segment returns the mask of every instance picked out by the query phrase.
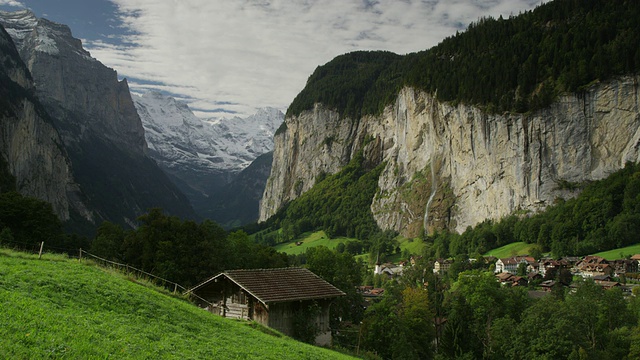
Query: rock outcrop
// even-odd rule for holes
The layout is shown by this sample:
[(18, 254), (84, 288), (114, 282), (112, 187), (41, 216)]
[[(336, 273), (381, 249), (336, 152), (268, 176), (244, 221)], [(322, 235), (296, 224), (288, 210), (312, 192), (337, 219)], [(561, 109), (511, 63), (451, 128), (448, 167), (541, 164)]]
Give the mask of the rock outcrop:
[(600, 179), (621, 168), (629, 161), (640, 161), (640, 118), (638, 77), (626, 77), (594, 85), (584, 93), (564, 95), (548, 108), (528, 114), (488, 114), (475, 107), (462, 104), (454, 105), (438, 102), (432, 95), (407, 88), (401, 90), (393, 106), (388, 106), (380, 116), (368, 116), (355, 120), (342, 118), (336, 112), (317, 104), (314, 109), (286, 119), (283, 128), (276, 136), (272, 171), (261, 202), (260, 220), (266, 220), (284, 204), (311, 188), (320, 173), (336, 173), (361, 149), (369, 161), (384, 161), (386, 165), (379, 179), (379, 189), (370, 208), (381, 229), (394, 229), (408, 236), (417, 236), (425, 227), (428, 231), (445, 228), (461, 231), (486, 219), (497, 219), (517, 211), (537, 211), (553, 203), (556, 198), (575, 196), (572, 184)]

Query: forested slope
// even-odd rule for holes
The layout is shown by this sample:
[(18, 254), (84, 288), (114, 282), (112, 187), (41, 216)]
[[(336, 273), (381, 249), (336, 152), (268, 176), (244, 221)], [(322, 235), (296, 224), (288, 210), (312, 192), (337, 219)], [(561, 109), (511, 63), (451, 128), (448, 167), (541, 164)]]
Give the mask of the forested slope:
[(318, 67), (308, 80), (306, 87), (294, 100), (288, 109), (287, 116), (296, 115), (319, 102), (336, 109), (345, 116), (356, 119), (365, 114), (377, 114), (395, 98), (400, 88), (407, 86), (433, 93), (442, 101), (458, 101), (480, 106), (491, 112), (515, 111), (523, 112), (548, 106), (558, 93), (567, 91), (574, 92), (596, 80), (604, 80), (613, 76), (635, 73), (640, 69), (640, 4), (636, 1), (590, 1), (558, 0), (541, 5), (534, 10), (504, 19), (483, 18), (470, 25), (467, 30), (445, 39), (439, 45), (427, 50), (402, 56), (386, 52), (355, 52), (339, 56), (325, 65)]

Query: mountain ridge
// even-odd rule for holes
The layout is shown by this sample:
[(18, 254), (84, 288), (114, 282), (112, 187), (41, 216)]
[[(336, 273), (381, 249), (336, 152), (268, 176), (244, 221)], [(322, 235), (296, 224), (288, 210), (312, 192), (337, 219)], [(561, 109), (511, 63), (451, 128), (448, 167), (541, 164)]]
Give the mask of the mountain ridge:
[[(58, 146), (63, 148), (68, 169), (58, 173), (68, 174), (77, 191), (71, 195), (74, 201), (86, 205), (62, 208), (54, 206), (61, 219), (66, 220), (69, 227), (88, 234), (100, 221), (107, 220), (133, 227), (137, 217), (152, 207), (161, 207), (173, 214), (187, 218), (197, 218), (185, 197), (146, 154), (147, 150), (142, 124), (133, 104), (126, 79), (119, 82), (116, 71), (103, 65), (82, 48), (81, 41), (73, 37), (68, 26), (37, 18), (31, 11), (20, 11), (15, 13), (0, 12), (0, 25), (6, 28), (33, 80), (33, 96), (38, 98), (61, 140)], [(64, 194), (55, 188), (56, 177), (36, 180), (41, 176), (36, 172), (24, 175), (34, 180), (48, 183), (44, 196), (28, 191), (26, 195), (37, 196), (53, 203), (62, 201)], [(32, 133), (23, 133), (21, 142), (28, 143), (32, 141)], [(38, 167), (46, 166), (42, 160), (52, 155), (44, 154)], [(9, 163), (10, 168), (21, 168), (20, 163)]]

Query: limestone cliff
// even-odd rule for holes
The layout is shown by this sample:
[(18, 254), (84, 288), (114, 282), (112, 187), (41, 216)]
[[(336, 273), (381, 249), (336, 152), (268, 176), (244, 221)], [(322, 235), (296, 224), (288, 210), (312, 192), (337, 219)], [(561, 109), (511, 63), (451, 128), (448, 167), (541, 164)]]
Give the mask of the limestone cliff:
[(34, 89), (31, 75), (23, 63), (8, 33), (0, 26), (0, 91), (2, 99), (2, 111), (0, 115), (0, 155), (8, 166), (8, 171), (16, 179), (16, 189), (23, 195), (37, 198), (49, 202), (61, 220), (69, 220), (70, 208), (90, 219), (92, 215), (81, 200), (80, 192), (72, 177), (67, 155), (62, 146), (62, 142), (50, 119), (33, 93)]
[(392, 106), (388, 106), (380, 116), (367, 116), (356, 120), (342, 118), (335, 112), (318, 103), (314, 109), (286, 119), (283, 128), (276, 136), (272, 171), (261, 202), (260, 220), (266, 220), (284, 204), (311, 188), (319, 173), (337, 173), (361, 148), (370, 161), (387, 163), (378, 183), (379, 189), (370, 208), (381, 229), (394, 229), (408, 236), (417, 236), (425, 226), (429, 230), (444, 228), (461, 231), (488, 218), (496, 219), (517, 211), (537, 211), (552, 203), (556, 198), (575, 196), (566, 184), (599, 179), (624, 166), (626, 161), (640, 161), (640, 118), (638, 77), (626, 77), (593, 86), (583, 93), (562, 96), (548, 108), (533, 113), (494, 115), (464, 104), (453, 105), (436, 101), (432, 95), (409, 88), (402, 89)]

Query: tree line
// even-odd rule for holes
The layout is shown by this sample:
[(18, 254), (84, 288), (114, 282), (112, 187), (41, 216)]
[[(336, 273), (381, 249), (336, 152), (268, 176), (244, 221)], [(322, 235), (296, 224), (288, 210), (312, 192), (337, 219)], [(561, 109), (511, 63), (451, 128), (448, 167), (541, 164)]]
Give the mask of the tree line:
[(199, 224), (193, 221), (180, 219), (163, 213), (161, 209), (155, 208), (138, 218), (139, 226), (134, 230), (124, 230), (121, 226), (108, 222), (101, 224), (91, 245), (90, 252), (110, 260), (125, 263), (187, 287), (192, 286), (224, 270), (239, 269), (288, 267), (288, 261), (286, 254), (278, 253), (274, 248), (254, 243), (245, 232), (239, 231), (228, 233), (217, 224), (211, 221), (205, 221)]
[(425, 237), (427, 244), (427, 256), (446, 258), (464, 254), (483, 254), (492, 249), (514, 242), (524, 242), (535, 245), (534, 250), (536, 256), (549, 252), (556, 258), (570, 255), (581, 256), (635, 244), (640, 242), (640, 164), (627, 163), (625, 167), (604, 179), (583, 184), (572, 184), (561, 181), (558, 186), (582, 191), (577, 197), (567, 200), (559, 198), (542, 212), (533, 214), (524, 212), (516, 213), (499, 220), (487, 220), (473, 227), (469, 227), (461, 234), (445, 231), (441, 231)]
[(558, 0), (540, 5), (536, 9), (507, 18), (483, 18), (471, 24), (467, 30), (447, 38), (431, 49), (403, 56), (381, 51), (361, 51), (344, 54), (317, 68), (309, 78), (305, 87), (292, 102), (287, 111), (287, 116), (297, 115), (320, 102), (335, 109), (355, 122), (364, 114), (377, 114), (394, 101), (401, 87), (408, 86), (434, 94), (441, 101), (466, 103), (479, 106), (490, 112), (525, 112), (547, 107), (560, 93), (581, 91), (594, 82), (603, 81), (615, 76), (637, 73), (640, 68), (640, 24), (637, 20), (640, 16), (640, 3), (632, 0), (620, 1), (597, 0), (591, 1)]

